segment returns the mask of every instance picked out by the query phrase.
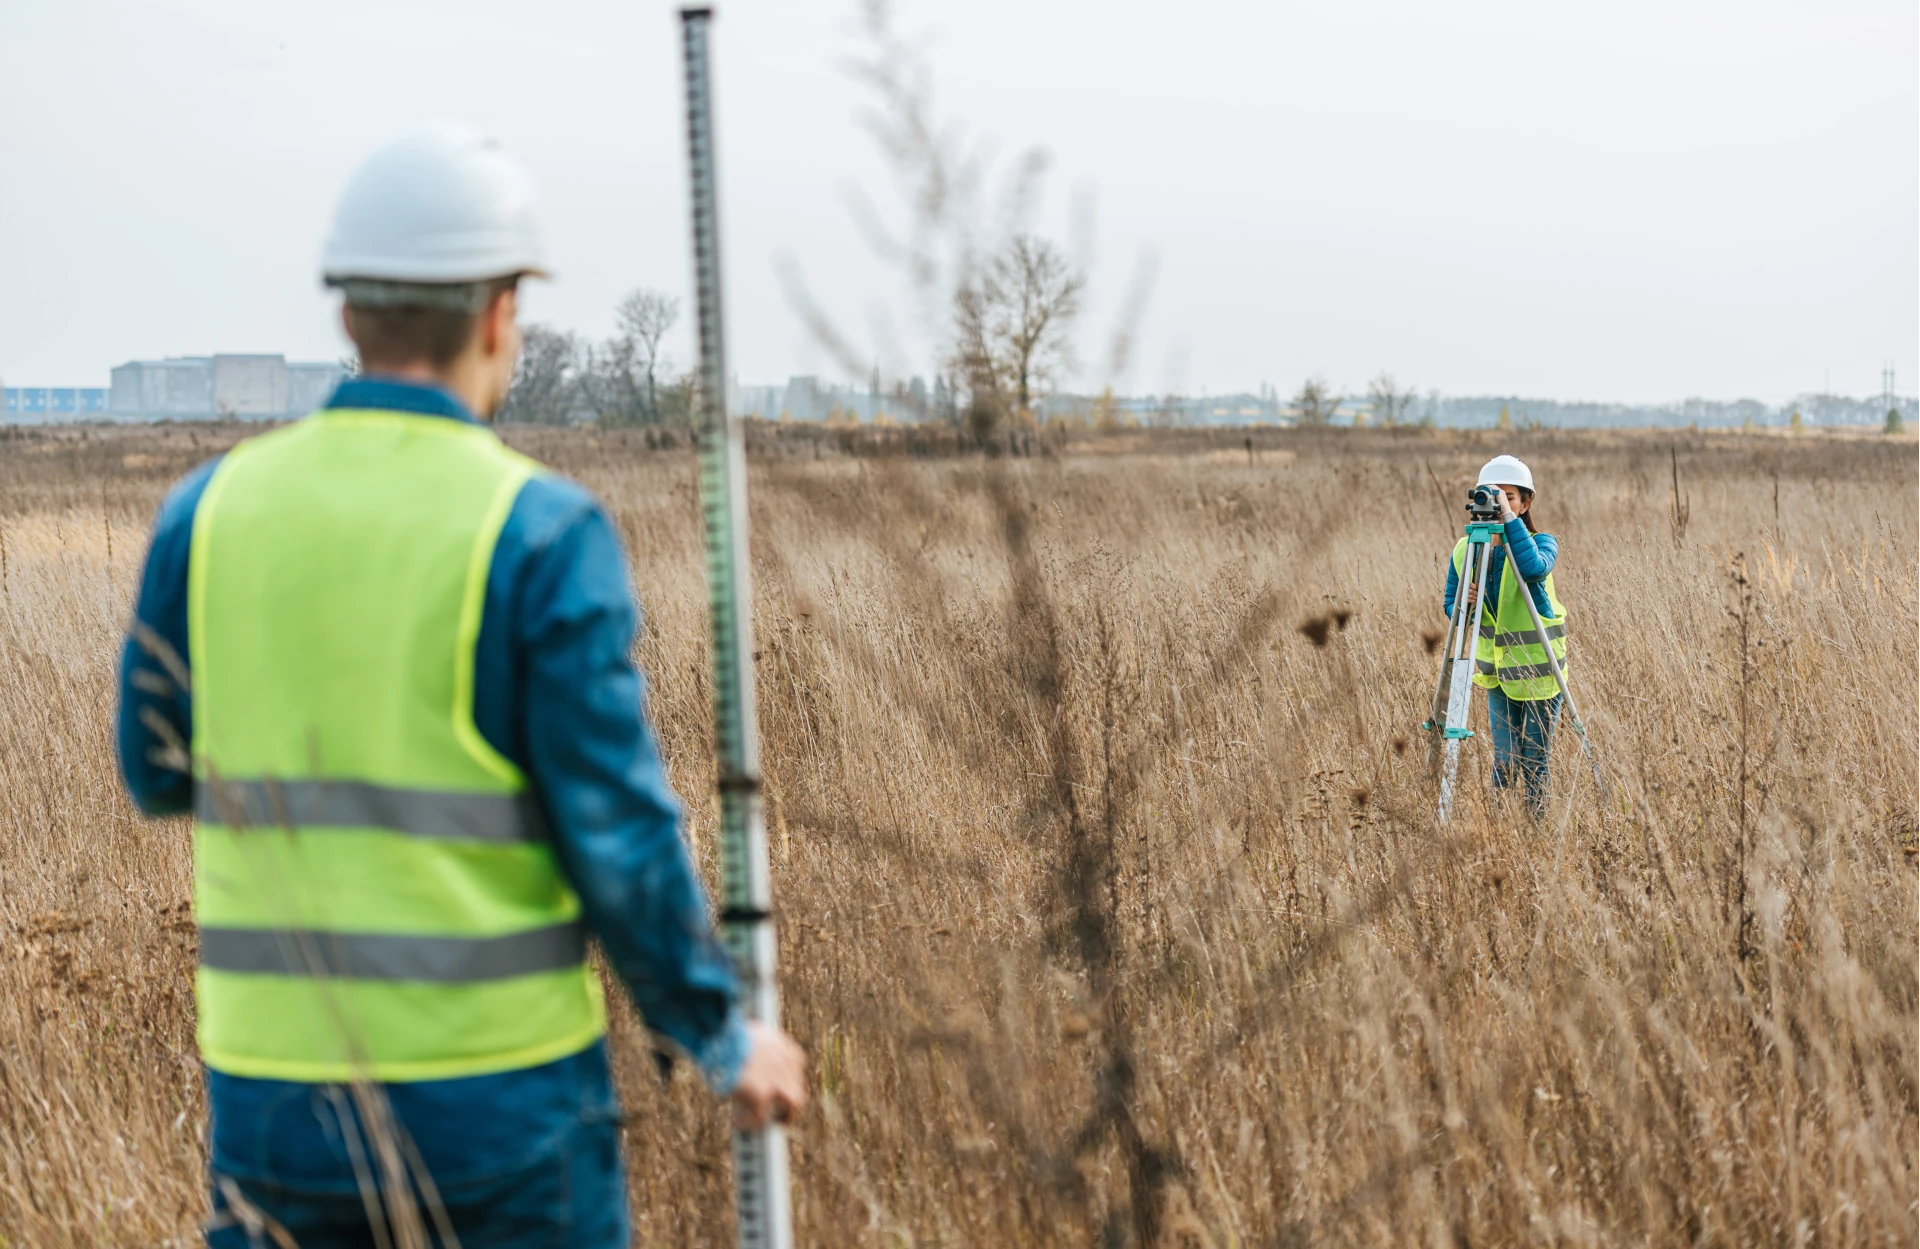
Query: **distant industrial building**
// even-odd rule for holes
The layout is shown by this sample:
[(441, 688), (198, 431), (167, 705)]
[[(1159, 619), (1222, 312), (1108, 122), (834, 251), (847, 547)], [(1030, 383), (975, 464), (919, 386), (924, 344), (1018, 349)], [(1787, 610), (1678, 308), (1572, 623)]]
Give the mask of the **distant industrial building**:
[(219, 354), (208, 357), (179, 357), (156, 361), (133, 361), (113, 369), (109, 413), (116, 419), (275, 419), (302, 415), (320, 406), (342, 378), (345, 370), (338, 363), (290, 362), (278, 354)]
[(905, 383), (895, 382), (890, 392), (882, 394), (877, 376), (865, 389), (828, 383), (813, 375), (792, 375), (784, 385), (730, 385), (729, 406), (734, 413), (770, 420), (817, 422), (836, 420), (866, 423), (884, 416), (894, 421), (911, 422), (944, 417), (949, 399), (944, 381), (937, 379), (931, 394), (924, 380), (916, 375)]
[(96, 420), (135, 422), (158, 420), (281, 420), (300, 416), (319, 408), (346, 374), (342, 365), (330, 362), (290, 362), (278, 354), (221, 354), (130, 362), (111, 370), (111, 388), (0, 386), (0, 419), (10, 423), (35, 424)]
[(11, 387), (0, 390), (0, 410), (10, 419), (18, 421), (36, 421), (85, 418), (103, 416), (108, 412), (109, 392), (106, 388), (55, 387)]

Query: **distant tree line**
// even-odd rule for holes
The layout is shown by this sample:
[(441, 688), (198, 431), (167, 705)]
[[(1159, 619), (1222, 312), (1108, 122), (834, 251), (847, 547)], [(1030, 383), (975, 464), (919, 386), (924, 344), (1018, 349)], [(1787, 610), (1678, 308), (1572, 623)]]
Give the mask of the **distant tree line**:
[[(1072, 331), (1081, 313), (1087, 277), (1049, 240), (1029, 234), (1013, 234), (959, 284), (954, 294), (949, 361), (963, 396), (947, 418), (975, 439), (986, 439), (1005, 429), (1033, 428), (1057, 379), (1074, 368)], [(1292, 398), (1290, 415), (1302, 426), (1329, 426), (1346, 411), (1355, 423), (1392, 427), (1407, 424), (1416, 394), (1384, 372), (1373, 379), (1365, 397), (1351, 402), (1320, 377), (1309, 378)]]
[[(948, 425), (976, 443), (1038, 428), (1061, 379), (1075, 367), (1071, 336), (1082, 311), (1087, 275), (1052, 241), (1031, 233), (1013, 233), (968, 271), (953, 293), (944, 364), (930, 390), (917, 379), (884, 389), (876, 369), (869, 386), (877, 411), (884, 392), (895, 410), (913, 421)], [(615, 333), (601, 341), (544, 324), (526, 325), (520, 359), (500, 416), (504, 421), (545, 425), (592, 425), (607, 428), (691, 426), (694, 416), (694, 373), (677, 367), (663, 344), (679, 319), (680, 300), (654, 289), (636, 288), (615, 307)], [(1295, 416), (1302, 424), (1331, 424), (1345, 401), (1319, 378), (1309, 380), (1294, 399)], [(1384, 375), (1375, 381), (1368, 408), (1381, 424), (1395, 424), (1413, 398)]]
[(616, 307), (616, 333), (598, 343), (576, 333), (538, 324), (526, 326), (521, 356), (500, 416), (505, 421), (545, 425), (590, 424), (611, 428), (689, 425), (693, 414), (693, 374), (677, 370), (662, 343), (679, 317), (679, 300), (661, 292), (640, 287), (626, 295)]
[[(1411, 388), (1402, 387), (1390, 373), (1381, 373), (1369, 383), (1367, 394), (1351, 412), (1354, 425), (1374, 424), (1385, 428), (1405, 425), (1416, 396)], [(1291, 401), (1291, 414), (1299, 425), (1313, 427), (1330, 426), (1349, 401), (1347, 396), (1336, 394), (1323, 377), (1315, 376), (1304, 382)]]

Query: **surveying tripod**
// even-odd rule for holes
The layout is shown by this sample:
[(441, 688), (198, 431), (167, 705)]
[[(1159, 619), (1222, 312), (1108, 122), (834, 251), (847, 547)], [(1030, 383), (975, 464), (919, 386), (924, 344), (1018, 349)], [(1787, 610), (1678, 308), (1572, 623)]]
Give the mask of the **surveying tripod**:
[[(1428, 767), (1440, 776), (1437, 822), (1443, 827), (1449, 821), (1455, 791), (1461, 742), (1474, 735), (1468, 724), (1476, 659), (1476, 640), (1483, 614), (1495, 611), (1485, 598), (1496, 538), (1501, 532), (1499, 490), (1482, 486), (1472, 492), (1467, 505), (1466, 546), (1439, 678), (1429, 718), (1421, 727), (1429, 733)], [(1580, 714), (1559, 661), (1553, 651), (1530, 587), (1523, 584), (1519, 597), (1525, 603), (1539, 643), (1561, 694), (1604, 804), (1607, 793)], [(1508, 575), (1519, 576), (1518, 570), (1509, 559)]]

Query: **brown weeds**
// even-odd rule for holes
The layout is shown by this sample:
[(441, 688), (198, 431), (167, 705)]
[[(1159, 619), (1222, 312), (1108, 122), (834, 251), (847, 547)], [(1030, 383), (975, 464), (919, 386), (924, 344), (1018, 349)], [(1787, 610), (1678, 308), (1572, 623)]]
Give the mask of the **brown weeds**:
[[(758, 662), (787, 1022), (813, 1053), (820, 1108), (795, 1131), (796, 1208), (805, 1244), (1913, 1244), (1916, 1188), (1916, 493), (1911, 449), (1819, 438), (1783, 462), (1758, 437), (1690, 441), (1686, 530), (1673, 523), (1675, 454), (1640, 436), (1343, 431), (1214, 435), (1192, 430), (1077, 437), (1041, 458), (956, 458), (931, 434), (758, 430), (753, 438)], [(191, 1243), (204, 1208), (204, 1100), (193, 1046), (186, 826), (135, 817), (112, 765), (113, 670), (138, 567), (128, 556), (167, 482), (233, 435), (206, 429), (34, 433), (0, 445), (0, 717), (0, 1245)], [(1484, 793), (1484, 741), (1468, 743), (1471, 782), (1443, 835), (1411, 733), (1426, 711), (1447, 550), (1433, 512), (1494, 449), (1522, 453), (1541, 473), (1541, 525), (1561, 538), (1572, 669), (1615, 804), (1601, 810), (1569, 736), (1558, 741), (1552, 818), (1538, 825)], [(690, 452), (639, 436), (510, 430), (514, 442), (595, 487), (627, 544), (649, 624), (638, 654), (697, 857), (715, 868), (699, 532)], [(637, 1025), (617, 1011), (614, 1027), (639, 1244), (719, 1243), (730, 1231), (725, 1119), (686, 1070), (661, 1081)], [(1868, 511), (1812, 505), (1843, 479)]]

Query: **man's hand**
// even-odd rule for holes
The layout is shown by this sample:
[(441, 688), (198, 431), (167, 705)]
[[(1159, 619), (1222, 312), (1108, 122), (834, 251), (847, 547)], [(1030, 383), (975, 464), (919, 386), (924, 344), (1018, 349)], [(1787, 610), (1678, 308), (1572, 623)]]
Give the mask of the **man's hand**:
[(801, 1112), (807, 1102), (806, 1052), (784, 1032), (760, 1022), (748, 1022), (752, 1046), (731, 1095), (734, 1125), (744, 1131), (758, 1130), (770, 1121), (785, 1123)]

